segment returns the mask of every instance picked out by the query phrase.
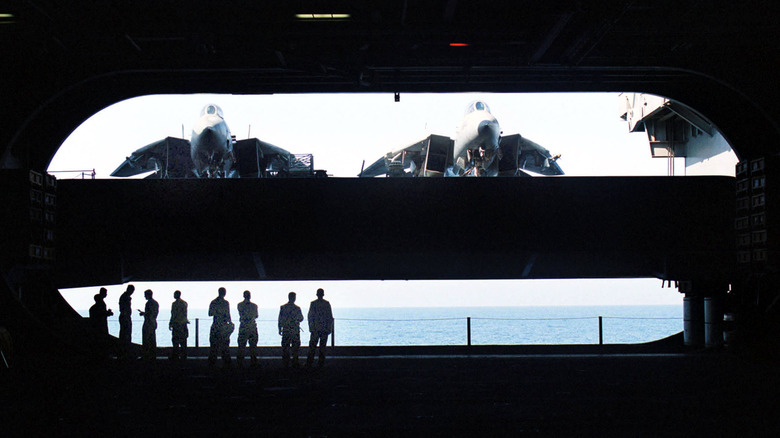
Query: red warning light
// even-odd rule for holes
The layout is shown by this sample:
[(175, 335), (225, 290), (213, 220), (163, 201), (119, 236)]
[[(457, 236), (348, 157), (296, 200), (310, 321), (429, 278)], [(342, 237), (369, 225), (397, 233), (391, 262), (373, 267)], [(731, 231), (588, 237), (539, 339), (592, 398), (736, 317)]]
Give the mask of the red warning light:
[(449, 46), (452, 47), (467, 47), (470, 45), (467, 43), (450, 43)]

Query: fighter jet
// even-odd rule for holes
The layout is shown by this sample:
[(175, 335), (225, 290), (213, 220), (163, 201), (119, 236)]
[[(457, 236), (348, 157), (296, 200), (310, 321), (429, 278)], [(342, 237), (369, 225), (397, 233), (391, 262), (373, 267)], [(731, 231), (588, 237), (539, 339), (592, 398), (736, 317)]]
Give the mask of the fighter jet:
[(499, 123), (493, 115), (485, 102), (475, 101), (470, 103), (456, 131), (454, 139), (438, 135), (431, 135), (411, 145), (390, 152), (363, 170), (358, 176), (363, 177), (375, 177), (379, 175), (417, 177), (466, 176), (516, 176), (563, 175), (563, 172), (556, 162), (560, 155), (553, 157), (548, 150), (518, 134), (502, 137)]
[(190, 144), (190, 153), (196, 175), (210, 177), (227, 176), (235, 159), (233, 151), (233, 140), (229, 129), (224, 119), (223, 111), (218, 105), (210, 104), (204, 107), (192, 130)]
[(202, 110), (199, 118), (194, 124), (190, 140), (169, 137), (150, 144), (133, 152), (110, 176), (127, 177), (149, 172), (148, 178), (224, 178), (247, 177), (277, 177), (296, 176), (300, 177), (327, 176), (325, 171), (313, 169), (313, 157), (309, 154), (292, 154), (284, 149), (254, 138), (236, 141), (225, 121), (222, 109), (214, 104), (208, 104)]

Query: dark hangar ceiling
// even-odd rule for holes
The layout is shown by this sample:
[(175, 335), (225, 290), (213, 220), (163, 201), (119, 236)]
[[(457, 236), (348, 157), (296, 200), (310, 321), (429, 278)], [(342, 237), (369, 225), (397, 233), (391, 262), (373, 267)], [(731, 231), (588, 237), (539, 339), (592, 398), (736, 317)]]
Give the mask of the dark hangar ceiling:
[[(40, 1), (13, 1), (0, 9), (0, 40), (3, 52), (0, 115), (9, 128), (0, 131), (0, 143), (4, 150), (2, 167), (45, 167), (63, 139), (86, 118), (111, 103), (137, 95), (160, 93), (220, 92), (225, 93), (483, 91), (645, 91), (673, 97), (702, 111), (720, 127), (743, 158), (778, 150), (778, 115), (774, 83), (778, 58), (778, 3), (761, 1), (498, 1), (486, 2), (444, 1), (333, 1), (283, 2), (143, 1), (64, 2)], [(295, 16), (308, 13), (350, 14), (346, 20), (306, 20)], [(452, 47), (450, 43), (465, 43), (466, 47)]]

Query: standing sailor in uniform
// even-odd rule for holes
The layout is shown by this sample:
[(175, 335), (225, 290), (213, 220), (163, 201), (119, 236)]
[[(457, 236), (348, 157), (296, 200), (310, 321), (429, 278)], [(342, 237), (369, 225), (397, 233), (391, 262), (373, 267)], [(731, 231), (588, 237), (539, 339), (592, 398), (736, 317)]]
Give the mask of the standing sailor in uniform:
[(131, 297), (135, 290), (134, 285), (130, 284), (127, 287), (125, 292), (119, 297), (119, 317), (120, 329), (119, 333), (120, 349), (120, 355), (124, 358), (129, 358), (132, 345), (132, 314)]
[(89, 316), (90, 322), (94, 329), (102, 334), (107, 335), (110, 333), (108, 331), (107, 318), (113, 315), (112, 309), (107, 309), (105, 301), (107, 294), (107, 290), (105, 287), (101, 287), (98, 294), (94, 296), (95, 303), (89, 310)]
[(149, 360), (156, 359), (156, 338), (157, 318), (159, 311), (159, 305), (157, 301), (153, 299), (153, 294), (152, 290), (148, 289), (144, 293), (145, 299), (147, 300), (144, 311), (139, 310), (139, 315), (144, 317), (142, 329), (142, 358)]
[(320, 287), (316, 293), (318, 298), (311, 302), (307, 316), (308, 325), (311, 334), (308, 349), (308, 353), (306, 366), (311, 367), (317, 346), (319, 343), (319, 353), (318, 366), (322, 367), (324, 365), (328, 336), (332, 333), (334, 320), (330, 303), (323, 299), (324, 295), (324, 290)]
[(174, 293), (175, 300), (172, 304), (171, 309), (171, 318), (169, 324), (169, 328), (172, 333), (172, 348), (170, 357), (172, 360), (185, 359), (187, 355), (186, 351), (187, 347), (188, 329), (187, 325), (189, 324), (188, 317), (188, 306), (187, 302), (181, 299), (181, 292), (177, 289)]
[(210, 343), (210, 350), (208, 359), (209, 365), (214, 366), (216, 363), (217, 356), (221, 354), (225, 365), (229, 365), (231, 362), (229, 351), (229, 344), (230, 334), (234, 331), (234, 326), (231, 319), (228, 301), (224, 299), (227, 290), (223, 287), (218, 288), (218, 297), (211, 301), (209, 308), (208, 315), (213, 317), (213, 321), (211, 326), (209, 339)]
[(289, 367), (290, 357), (290, 353), (292, 353), (293, 363), (294, 368), (299, 367), (298, 356), (300, 345), (300, 323), (303, 319), (301, 308), (294, 304), (297, 296), (295, 292), (288, 293), (288, 303), (281, 306), (278, 321), (279, 334), (282, 336), (282, 356), (283, 364), (285, 368)]
[(258, 339), (258, 334), (256, 320), (258, 316), (258, 306), (250, 301), (251, 295), (250, 291), (247, 290), (243, 292), (244, 300), (237, 305), (240, 322), (238, 336), (238, 345), (237, 362), (240, 367), (243, 361), (245, 348), (248, 342), (251, 361), (251, 366), (257, 366), (257, 359), (256, 350)]

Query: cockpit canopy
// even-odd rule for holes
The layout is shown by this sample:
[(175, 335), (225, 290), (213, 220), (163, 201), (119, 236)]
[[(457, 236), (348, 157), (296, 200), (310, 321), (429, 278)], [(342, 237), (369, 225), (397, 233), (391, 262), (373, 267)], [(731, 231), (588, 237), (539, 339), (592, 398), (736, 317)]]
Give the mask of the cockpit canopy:
[(485, 103), (481, 101), (475, 101), (470, 103), (465, 112), (466, 115), (475, 111), (485, 111), (489, 113), (490, 113), (490, 110), (486, 103)]
[(216, 115), (220, 117), (220, 118), (224, 118), (222, 109), (218, 106), (214, 104), (209, 104), (205, 106), (201, 112), (201, 116), (206, 115)]

